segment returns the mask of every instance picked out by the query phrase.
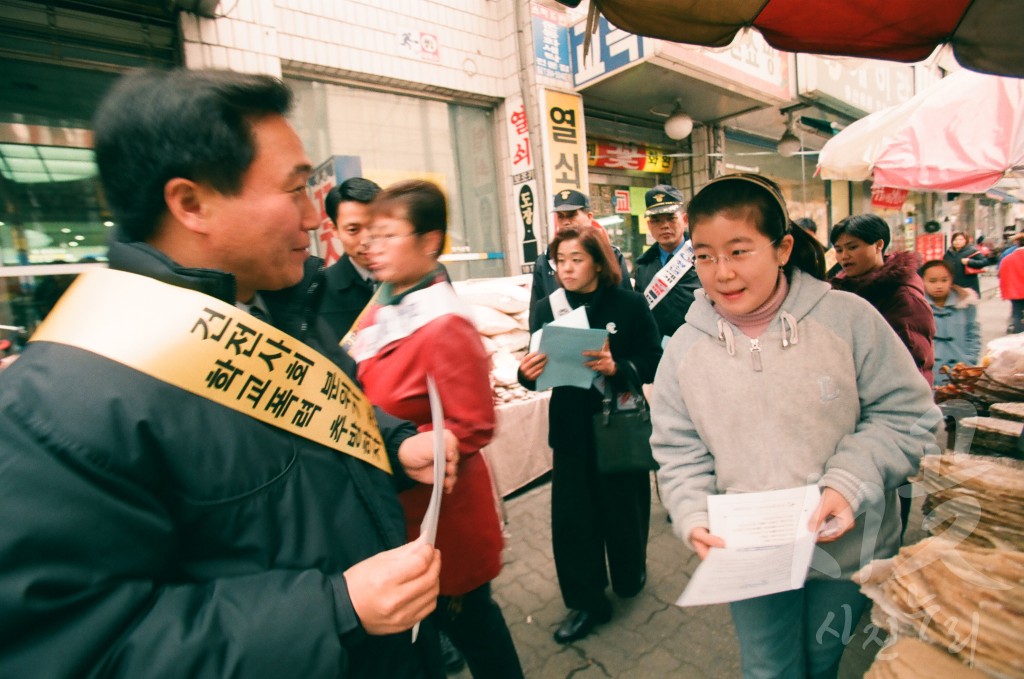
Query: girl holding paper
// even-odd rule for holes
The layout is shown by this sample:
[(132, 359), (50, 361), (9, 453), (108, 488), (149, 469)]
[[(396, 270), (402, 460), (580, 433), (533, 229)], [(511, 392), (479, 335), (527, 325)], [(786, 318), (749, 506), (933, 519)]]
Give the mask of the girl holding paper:
[[(440, 626), (459, 650), (475, 677), (519, 679), (523, 676), (516, 650), (500, 609), (491, 596), (490, 582), (501, 572), (503, 540), (492, 477), (479, 450), (491, 440), (496, 423), (489, 376), (489, 360), (476, 329), (454, 292), (438, 259), (444, 244), (447, 222), (446, 200), (440, 189), (429, 181), (402, 181), (381, 191), (371, 204), (369, 247), (371, 269), (381, 285), (377, 296), (357, 323), (351, 354), (359, 363), (358, 375), (370, 400), (389, 413), (416, 423), (422, 431), (432, 428), (426, 377), (433, 376), (442, 402), (445, 426), (459, 439), (458, 480), (452, 492), (442, 498), (436, 542), (443, 558), (438, 609)], [(400, 494), (409, 541), (417, 538), (433, 486), (418, 484)]]
[[(559, 644), (583, 638), (611, 617), (612, 606), (605, 594), (610, 574), (613, 591), (621, 597), (635, 597), (646, 583), (646, 554), (650, 509), (650, 474), (644, 471), (603, 474), (596, 467), (592, 418), (603, 407), (600, 387), (555, 386), (549, 403), (549, 444), (553, 450), (552, 496), (552, 534), (554, 559), (561, 593), (570, 613), (553, 636)], [(564, 297), (558, 291), (536, 303), (531, 315), (533, 332), (555, 318), (554, 306), (565, 303), (574, 309), (585, 308), (590, 327), (608, 330), (608, 339), (601, 351), (586, 351), (580, 360), (604, 380), (610, 380), (616, 395), (630, 391), (630, 384), (650, 383), (661, 355), (660, 336), (652, 314), (641, 295), (618, 287), (622, 275), (608, 241), (591, 226), (563, 228), (550, 243)], [(546, 355), (531, 351), (521, 361), (519, 379), (524, 386), (533, 389), (546, 364)]]
[(704, 288), (689, 311), (686, 324), (668, 343), (654, 383), (652, 442), (662, 497), (678, 534), (704, 559), (710, 548), (727, 546), (707, 529), (707, 499), (712, 494), (777, 490), (817, 483), (822, 494), (810, 528), (821, 531), (808, 579), (803, 588), (731, 603), (745, 677), (836, 677), (848, 630), (856, 625), (868, 601), (849, 577), (871, 559), (890, 557), (898, 550), (901, 528), (896, 488), (916, 471), (922, 454), (936, 448), (935, 432), (941, 420), (929, 389), (897, 335), (875, 309), (855, 295), (832, 290), (825, 281), (822, 247), (801, 229), (791, 229), (784, 200), (776, 184), (758, 175), (736, 174), (714, 179), (697, 194), (686, 209), (696, 268)]

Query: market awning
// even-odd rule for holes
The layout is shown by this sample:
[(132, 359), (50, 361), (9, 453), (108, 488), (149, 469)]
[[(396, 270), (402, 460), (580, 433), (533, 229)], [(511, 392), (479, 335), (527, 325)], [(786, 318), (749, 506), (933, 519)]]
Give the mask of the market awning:
[[(958, 62), (969, 69), (986, 73), (1024, 77), (1024, 2), (1017, 0), (752, 0), (591, 0), (592, 10), (597, 9), (613, 24), (634, 34), (711, 47), (727, 47), (742, 28), (756, 28), (771, 46), (784, 51), (914, 62), (927, 58), (939, 45), (949, 44)], [(558, 0), (574, 8), (581, 0)]]
[(929, 87), (902, 104), (870, 115), (853, 123), (824, 145), (818, 160), (818, 173), (823, 179), (856, 180), (873, 179), (875, 186), (906, 189), (982, 193), (994, 187), (1002, 178), (1024, 175), (1024, 81), (961, 70)]

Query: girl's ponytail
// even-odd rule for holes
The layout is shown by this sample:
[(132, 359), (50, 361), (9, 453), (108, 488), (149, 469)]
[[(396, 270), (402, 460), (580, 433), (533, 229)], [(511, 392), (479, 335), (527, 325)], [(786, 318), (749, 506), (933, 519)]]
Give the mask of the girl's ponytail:
[(793, 236), (794, 242), (793, 249), (789, 261), (785, 267), (788, 278), (793, 266), (818, 279), (824, 281), (826, 276), (825, 250), (822, 244), (810, 233), (796, 225), (791, 223), (789, 227), (789, 233)]

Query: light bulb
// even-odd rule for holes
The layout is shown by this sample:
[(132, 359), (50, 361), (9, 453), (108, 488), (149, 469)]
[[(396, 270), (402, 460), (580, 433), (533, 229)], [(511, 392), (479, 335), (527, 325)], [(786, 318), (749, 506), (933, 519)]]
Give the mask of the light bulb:
[(684, 139), (690, 135), (693, 129), (694, 123), (692, 118), (688, 115), (681, 112), (677, 112), (667, 119), (664, 125), (664, 129), (667, 136), (674, 140), (679, 140)]
[(780, 155), (784, 157), (791, 157), (799, 152), (801, 148), (801, 143), (799, 139), (791, 130), (787, 130), (780, 139), (777, 146), (777, 150)]

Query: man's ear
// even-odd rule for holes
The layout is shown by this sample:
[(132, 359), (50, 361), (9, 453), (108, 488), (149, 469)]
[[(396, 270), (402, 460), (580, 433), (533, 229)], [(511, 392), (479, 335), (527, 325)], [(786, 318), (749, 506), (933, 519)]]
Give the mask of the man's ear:
[(427, 252), (431, 252), (436, 255), (439, 254), (444, 247), (444, 238), (439, 231), (433, 230), (435, 231), (428, 231), (423, 236), (423, 244), (426, 246)]
[(209, 226), (207, 216), (209, 209), (209, 202), (212, 197), (213, 191), (190, 180), (181, 177), (169, 180), (164, 186), (164, 199), (169, 213), (188, 230), (198, 233), (207, 233)]

